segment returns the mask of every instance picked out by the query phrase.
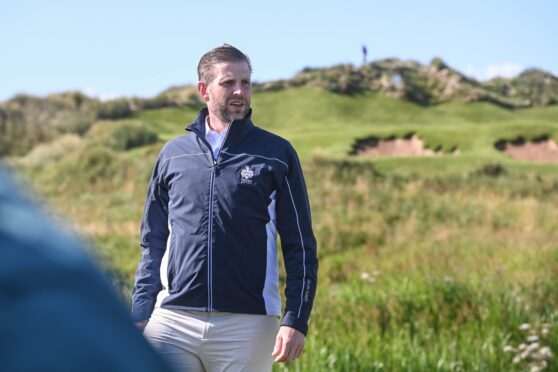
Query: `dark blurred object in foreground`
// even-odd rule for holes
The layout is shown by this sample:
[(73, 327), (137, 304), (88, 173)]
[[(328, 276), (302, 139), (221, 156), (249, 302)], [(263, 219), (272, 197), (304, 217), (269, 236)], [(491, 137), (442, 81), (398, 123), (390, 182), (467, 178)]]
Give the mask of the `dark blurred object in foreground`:
[(168, 371), (167, 367), (132, 323), (125, 308), (120, 302), (109, 284), (81, 248), (79, 242), (60, 231), (17, 190), (21, 187), (12, 181), (7, 171), (0, 163), (0, 370), (8, 371)]

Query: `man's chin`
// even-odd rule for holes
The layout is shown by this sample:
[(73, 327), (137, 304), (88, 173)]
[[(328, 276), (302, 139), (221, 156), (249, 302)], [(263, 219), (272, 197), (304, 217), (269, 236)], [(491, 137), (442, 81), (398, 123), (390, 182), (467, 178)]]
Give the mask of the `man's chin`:
[(230, 118), (230, 121), (235, 120), (239, 120), (243, 119), (247, 116), (248, 112), (248, 110), (244, 110), (243, 112), (237, 112), (231, 113), (227, 116)]
[(236, 111), (220, 109), (219, 114), (220, 119), (224, 121), (229, 123), (233, 121), (234, 120), (239, 120), (244, 119), (247, 115), (249, 111), (249, 108), (245, 108), (247, 109)]

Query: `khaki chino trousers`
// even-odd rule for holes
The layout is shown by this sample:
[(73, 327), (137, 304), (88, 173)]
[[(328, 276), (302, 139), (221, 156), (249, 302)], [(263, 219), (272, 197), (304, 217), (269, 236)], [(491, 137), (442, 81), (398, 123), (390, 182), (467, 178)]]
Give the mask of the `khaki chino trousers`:
[(211, 372), (238, 371), (254, 372), (271, 371), (273, 362), (272, 353), (280, 323), (279, 318), (275, 316), (213, 312), (189, 311), (173, 310), (156, 307), (145, 329), (144, 334), (153, 346), (168, 362), (177, 371)]

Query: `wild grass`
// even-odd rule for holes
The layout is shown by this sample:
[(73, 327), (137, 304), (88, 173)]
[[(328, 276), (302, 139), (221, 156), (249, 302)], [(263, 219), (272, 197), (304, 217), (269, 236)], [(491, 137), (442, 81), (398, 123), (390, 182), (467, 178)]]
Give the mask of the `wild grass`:
[[(320, 283), (305, 357), (292, 365), (276, 369), (311, 371), (325, 370), (354, 371), (394, 370), (409, 371), (441, 370), (448, 371), (526, 370), (528, 361), (513, 362), (513, 355), (504, 351), (505, 346), (524, 342), (519, 326), (525, 322), (533, 325), (548, 324), (551, 330), (541, 342), (555, 352), (558, 345), (558, 284), (555, 279), (558, 272), (558, 246), (556, 181), (506, 175), (496, 177), (486, 176), (482, 172), (430, 179), (383, 176), (368, 166), (319, 161), (307, 167), (307, 175), (320, 251)], [(554, 371), (558, 366), (551, 360), (547, 368)]]

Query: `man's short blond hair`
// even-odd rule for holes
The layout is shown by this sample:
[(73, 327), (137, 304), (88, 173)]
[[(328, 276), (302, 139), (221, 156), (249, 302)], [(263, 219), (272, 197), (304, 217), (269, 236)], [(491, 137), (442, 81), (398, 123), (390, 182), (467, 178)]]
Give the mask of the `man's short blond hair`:
[(205, 53), (201, 58), (198, 64), (198, 79), (206, 84), (212, 82), (215, 78), (214, 65), (225, 62), (245, 62), (248, 66), (251, 75), (252, 69), (249, 57), (233, 46), (228, 44), (224, 44), (221, 46), (213, 49)]

